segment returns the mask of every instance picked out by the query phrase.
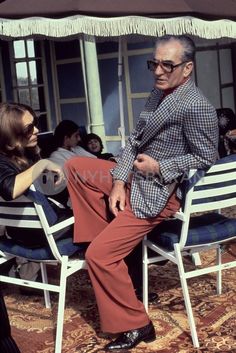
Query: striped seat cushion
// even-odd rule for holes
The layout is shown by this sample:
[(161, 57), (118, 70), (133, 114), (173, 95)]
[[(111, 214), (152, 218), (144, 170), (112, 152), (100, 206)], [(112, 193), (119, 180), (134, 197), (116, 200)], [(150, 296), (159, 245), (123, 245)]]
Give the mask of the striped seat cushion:
[[(217, 213), (210, 213), (199, 216), (191, 218), (190, 224), (186, 246), (196, 245), (200, 245), (226, 240), (236, 235), (236, 219), (231, 219)], [(174, 244), (175, 243), (179, 242), (182, 223), (180, 220), (169, 220), (163, 222), (154, 229), (153, 231), (149, 233), (148, 238), (155, 243), (169, 250), (173, 250)]]
[[(4, 252), (14, 255), (26, 258), (30, 260), (51, 260), (55, 259), (51, 251), (49, 246), (38, 248), (32, 249), (24, 247), (20, 245), (15, 244), (15, 242), (9, 239), (5, 239), (0, 240), (0, 249)], [(85, 249), (83, 245), (73, 243), (72, 238), (68, 236), (68, 238), (61, 239), (56, 242), (59, 251), (61, 255), (65, 255), (70, 256), (76, 253)]]

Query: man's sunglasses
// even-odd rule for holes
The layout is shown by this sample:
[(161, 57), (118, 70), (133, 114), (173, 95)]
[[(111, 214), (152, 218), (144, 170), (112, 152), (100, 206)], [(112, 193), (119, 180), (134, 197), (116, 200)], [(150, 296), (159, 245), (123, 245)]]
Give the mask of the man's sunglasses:
[(30, 138), (33, 134), (34, 130), (34, 128), (38, 126), (39, 120), (37, 116), (34, 116), (33, 121), (33, 122), (29, 124), (25, 127), (24, 126), (23, 133), (26, 138)]
[(148, 68), (150, 71), (154, 71), (156, 70), (159, 65), (165, 73), (171, 73), (175, 70), (174, 69), (186, 63), (188, 61), (184, 61), (178, 64), (174, 64), (167, 61), (160, 61), (148, 60), (147, 63)]

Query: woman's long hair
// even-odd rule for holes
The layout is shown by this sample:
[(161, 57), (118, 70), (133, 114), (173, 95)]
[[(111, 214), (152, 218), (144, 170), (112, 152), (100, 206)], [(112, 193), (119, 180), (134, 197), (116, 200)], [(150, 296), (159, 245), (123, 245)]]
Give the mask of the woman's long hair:
[(14, 103), (0, 103), (0, 153), (7, 157), (16, 165), (22, 170), (27, 169), (31, 164), (39, 159), (39, 150), (38, 146), (31, 148), (26, 148), (27, 140), (24, 133), (24, 129), (22, 120), (23, 116), (27, 111), (35, 118), (35, 113), (31, 107), (24, 104)]

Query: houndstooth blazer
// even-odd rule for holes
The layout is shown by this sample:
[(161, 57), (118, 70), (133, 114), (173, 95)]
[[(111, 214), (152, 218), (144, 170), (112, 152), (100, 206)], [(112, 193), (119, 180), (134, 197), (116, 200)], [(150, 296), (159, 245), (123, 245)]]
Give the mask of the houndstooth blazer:
[[(121, 157), (116, 166), (111, 172), (114, 179), (122, 180), (128, 182), (131, 171), (133, 174), (131, 184), (131, 193), (130, 200), (132, 209), (135, 215), (140, 218), (147, 218), (156, 216), (164, 207), (170, 194), (170, 185), (175, 182), (179, 183), (181, 176), (186, 175), (191, 168), (206, 168), (213, 164), (217, 158), (218, 136), (218, 122), (215, 109), (204, 96), (191, 79), (190, 79), (177, 88), (163, 99), (163, 92), (157, 89), (153, 89), (143, 111), (141, 113), (137, 122), (136, 128), (131, 133)], [(153, 176), (143, 176), (138, 173), (133, 171), (133, 164), (136, 157), (140, 153), (147, 154), (159, 162), (160, 168), (160, 174)], [(180, 199), (182, 194), (180, 185), (178, 183), (177, 194)]]

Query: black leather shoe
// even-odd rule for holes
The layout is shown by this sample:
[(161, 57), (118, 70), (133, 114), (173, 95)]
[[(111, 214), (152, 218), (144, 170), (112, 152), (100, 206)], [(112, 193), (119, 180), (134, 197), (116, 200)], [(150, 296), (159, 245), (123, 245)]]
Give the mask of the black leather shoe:
[(155, 330), (153, 325), (151, 321), (149, 321), (151, 322), (147, 325), (141, 328), (128, 331), (121, 334), (113, 341), (109, 343), (104, 347), (105, 351), (127, 350), (133, 348), (141, 342), (143, 341), (146, 342), (151, 342), (155, 340), (156, 338)]
[[(148, 303), (150, 304), (155, 302), (156, 303), (160, 303), (160, 299), (157, 293), (153, 292), (149, 292), (151, 293), (148, 293)], [(138, 299), (138, 300), (143, 301), (143, 295), (142, 290), (136, 290), (136, 295)]]

